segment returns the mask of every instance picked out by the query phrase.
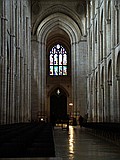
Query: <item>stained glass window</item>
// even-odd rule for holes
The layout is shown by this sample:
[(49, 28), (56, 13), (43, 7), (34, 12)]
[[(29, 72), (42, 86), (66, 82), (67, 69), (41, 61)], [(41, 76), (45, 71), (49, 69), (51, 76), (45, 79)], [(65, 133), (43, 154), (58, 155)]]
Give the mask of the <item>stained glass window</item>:
[(60, 76), (65, 75), (63, 76), (67, 75), (67, 53), (65, 49), (62, 45), (58, 44), (56, 45), (50, 50), (49, 57), (49, 74), (53, 76)]

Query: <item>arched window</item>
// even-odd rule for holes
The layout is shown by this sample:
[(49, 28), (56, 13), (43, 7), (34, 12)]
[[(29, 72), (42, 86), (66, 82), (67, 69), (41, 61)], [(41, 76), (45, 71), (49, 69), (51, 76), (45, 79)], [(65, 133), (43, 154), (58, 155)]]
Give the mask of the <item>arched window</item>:
[(58, 44), (56, 45), (50, 50), (49, 57), (49, 75), (52, 76), (63, 76), (61, 75), (66, 76), (67, 74), (67, 54), (66, 50), (62, 45)]

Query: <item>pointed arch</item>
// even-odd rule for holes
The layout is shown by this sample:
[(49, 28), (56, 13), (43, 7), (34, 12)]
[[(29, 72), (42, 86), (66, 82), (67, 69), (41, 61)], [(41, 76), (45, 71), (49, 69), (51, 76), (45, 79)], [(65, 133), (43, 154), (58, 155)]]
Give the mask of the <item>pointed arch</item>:
[(65, 88), (61, 85), (54, 85), (54, 87), (52, 87), (50, 91), (49, 91), (47, 96), (49, 97), (54, 91), (58, 89), (62, 90), (63, 93), (68, 97), (69, 97), (69, 94)]
[(32, 34), (35, 35), (37, 31), (37, 29), (40, 23), (45, 19), (47, 18), (45, 17), (52, 17), (52, 15), (61, 13), (63, 15), (67, 15), (65, 16), (70, 17), (73, 22), (77, 24), (79, 29), (80, 29), (81, 35), (85, 34), (84, 33), (83, 28), (84, 30), (84, 25), (83, 25), (81, 20), (79, 16), (78, 18), (78, 15), (73, 12), (72, 10), (67, 7), (63, 5), (57, 4), (58, 5), (54, 5), (47, 9), (47, 13), (46, 11), (41, 12), (37, 19), (36, 20), (36, 21), (33, 25), (32, 30)]
[(57, 28), (59, 28), (63, 30), (69, 35), (71, 43), (79, 42), (79, 41), (81, 38), (81, 33), (80, 29), (73, 19), (72, 19), (66, 15), (61, 13), (57, 13), (53, 14), (47, 17), (42, 21), (38, 27), (36, 33), (38, 42), (39, 41), (44, 41), (46, 42), (48, 35), (52, 32)]

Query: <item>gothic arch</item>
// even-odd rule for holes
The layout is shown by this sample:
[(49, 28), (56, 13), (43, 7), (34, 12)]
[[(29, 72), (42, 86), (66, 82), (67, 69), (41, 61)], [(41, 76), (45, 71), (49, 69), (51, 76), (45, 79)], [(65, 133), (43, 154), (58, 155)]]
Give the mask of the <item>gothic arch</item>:
[(66, 7), (63, 5), (55, 5), (51, 6), (51, 7), (46, 10), (48, 11), (44, 11), (39, 14), (37, 20), (36, 18), (36, 22), (34, 23), (32, 27), (32, 31), (33, 35), (35, 35), (37, 31), (39, 24), (45, 19), (47, 18), (45, 17), (49, 17), (55, 14), (61, 13), (62, 15), (66, 15), (66, 16), (71, 18), (73, 22), (75, 22), (78, 26), (82, 36), (84, 34), (83, 32), (85, 31), (81, 30), (84, 28), (81, 20), (77, 15), (78, 14), (76, 14), (71, 10), (67, 7)]
[(52, 88), (51, 89), (48, 93), (48, 98), (54, 91), (55, 90), (58, 88), (62, 90), (68, 98), (69, 96), (69, 94), (67, 90), (61, 85), (56, 85)]
[[(53, 14), (45, 18), (40, 24), (37, 29), (37, 33), (36, 31), (38, 41), (43, 41), (45, 42), (47, 38), (48, 35), (53, 31), (55, 30), (53, 29), (59, 28), (63, 30), (69, 35), (71, 42), (72, 43), (79, 42), (79, 41), (81, 38), (81, 34), (80, 30), (78, 26), (73, 19), (72, 19), (66, 15), (65, 15), (61, 13), (55, 13), (57, 14)], [(42, 39), (40, 40), (40, 36)]]
[[(69, 40), (69, 42), (68, 44), (71, 50), (71, 65), (76, 66), (80, 65), (75, 63), (78, 63), (77, 59), (78, 49), (79, 42), (81, 38), (81, 31), (77, 23), (70, 17), (62, 13), (54, 13), (52, 14), (51, 14), (47, 17), (41, 21), (37, 27), (35, 32), (33, 33), (36, 33), (36, 39), (38, 43), (39, 41), (38, 62), (38, 72), (39, 72), (38, 76), (38, 80), (39, 84), (38, 85), (39, 99), (41, 99), (41, 105), (39, 102), (39, 108), (45, 110), (45, 108), (48, 108), (49, 111), (49, 105), (46, 100), (47, 94), (46, 90), (44, 89), (47, 87), (46, 84), (46, 69), (47, 71), (46, 64), (46, 46), (49, 38), (51, 34), (55, 32), (55, 30), (60, 30), (64, 32), (67, 36)], [(72, 91), (72, 95), (76, 96), (76, 92), (77, 88), (76, 86), (78, 84), (74, 82), (77, 80), (75, 80), (76, 76), (73, 76), (71, 77), (72, 81), (73, 82), (71, 82), (73, 86)], [(76, 75), (76, 72), (74, 67), (70, 67), (72, 68), (72, 75)], [(76, 104), (76, 100), (74, 97), (74, 102), (73, 100), (75, 111), (77, 106)], [(66, 44), (66, 41), (65, 42)]]

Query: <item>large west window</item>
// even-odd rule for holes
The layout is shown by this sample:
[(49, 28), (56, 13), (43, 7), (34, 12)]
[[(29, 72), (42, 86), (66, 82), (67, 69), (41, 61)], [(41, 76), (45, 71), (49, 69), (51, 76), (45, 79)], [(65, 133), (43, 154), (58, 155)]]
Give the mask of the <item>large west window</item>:
[(67, 75), (67, 53), (65, 49), (62, 45), (58, 44), (56, 45), (50, 50), (49, 57), (49, 75), (54, 76), (60, 76), (64, 75), (63, 76)]

